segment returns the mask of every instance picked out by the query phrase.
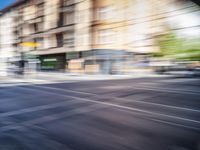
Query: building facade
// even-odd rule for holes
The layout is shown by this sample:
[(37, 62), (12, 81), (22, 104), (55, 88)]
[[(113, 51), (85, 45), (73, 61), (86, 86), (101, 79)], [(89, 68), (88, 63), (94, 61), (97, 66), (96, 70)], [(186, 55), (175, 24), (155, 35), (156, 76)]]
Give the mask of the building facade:
[(16, 48), (14, 44), (15, 44), (15, 36), (14, 32), (15, 24), (15, 14), (16, 16), (14, 9), (13, 11), (9, 11), (0, 16), (0, 75), (1, 75), (5, 76), (9, 74), (10, 68), (11, 70), (12, 65), (10, 62), (12, 61), (13, 57), (17, 55)]
[[(24, 60), (26, 70), (56, 71), (86, 73), (103, 73), (108, 74), (128, 72), (137, 68), (145, 68), (148, 64), (150, 55), (154, 52), (159, 51), (159, 46), (156, 38), (167, 31), (167, 13), (164, 13), (170, 8), (169, 4), (176, 4), (177, 0), (163, 0), (159, 2), (155, 0), (72, 0), (19, 0), (14, 4), (3, 10), (3, 15), (1, 15), (1, 24), (6, 24), (6, 26), (1, 25), (0, 29), (1, 47), (1, 57), (7, 57), (11, 56), (10, 52), (14, 50), (17, 54), (11, 54), (16, 57)], [(9, 51), (3, 41), (10, 41), (11, 37), (14, 37), (14, 43), (8, 43)], [(9, 32), (6, 32), (9, 27)]]

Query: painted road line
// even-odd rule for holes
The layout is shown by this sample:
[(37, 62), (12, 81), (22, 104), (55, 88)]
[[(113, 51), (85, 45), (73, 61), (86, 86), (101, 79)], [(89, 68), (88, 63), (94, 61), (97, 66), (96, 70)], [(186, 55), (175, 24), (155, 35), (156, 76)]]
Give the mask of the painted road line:
[[(124, 98), (120, 98), (111, 96), (102, 96), (104, 97), (104, 98), (113, 99), (127, 101), (140, 103), (152, 105), (164, 107), (168, 108), (177, 109), (189, 111), (198, 112), (200, 113), (200, 110), (188, 108), (183, 107), (179, 107), (175, 106), (162, 104), (149, 102), (138, 100), (132, 100)], [(40, 88), (44, 88), (47, 89), (60, 91), (65, 92), (71, 92), (79, 94), (84, 94), (93, 96), (102, 97), (101, 95), (100, 95), (93, 93), (78, 91), (71, 90), (67, 89), (63, 89), (51, 87), (44, 86), (32, 85), (32, 86)]]
[[(30, 128), (30, 127), (35, 125), (36, 124), (40, 124), (49, 122), (57, 120), (62, 119), (76, 115), (83, 114), (83, 113), (87, 113), (101, 109), (103, 109), (108, 107), (111, 105), (101, 105), (96, 104), (92, 105), (79, 108), (76, 108), (72, 110), (63, 112), (62, 113), (52, 114), (54, 115), (49, 115), (38, 118), (31, 120), (20, 123), (19, 123), (12, 125), (5, 126), (0, 128), (0, 132), (4, 132), (12, 130), (19, 130), (19, 129), (27, 127)], [(181, 124), (171, 122), (167, 121), (165, 121), (158, 119), (150, 118), (145, 117), (145, 119), (157, 122), (161, 122), (167, 124), (173, 125), (174, 126), (183, 127), (188, 129), (197, 130), (198, 130), (199, 132), (200, 128), (189, 126)], [(139, 115), (141, 115), (140, 112)]]
[(67, 106), (71, 106), (75, 104), (79, 104), (81, 102), (71, 100), (69, 101), (67, 101), (50, 104), (37, 106), (34, 107), (30, 107), (18, 110), (8, 112), (2, 113), (1, 112), (0, 117), (6, 117), (10, 116), (23, 114), (26, 113), (35, 112), (49, 109), (54, 108), (55, 108), (66, 105)]
[[(149, 114), (153, 116), (156, 116), (169, 118), (177, 120), (189, 122), (198, 124), (199, 126), (200, 122), (200, 121), (186, 118), (175, 116), (159, 113), (149, 111), (141, 109), (125, 106), (120, 105), (116, 104), (114, 104), (106, 102), (96, 101), (91, 99), (81, 98), (79, 97), (66, 95), (60, 94), (61, 95), (64, 97), (76, 99), (77, 100), (90, 102), (99, 104), (104, 105), (111, 106), (117, 108), (123, 109), (126, 110), (139, 112), (145, 114)], [(41, 91), (37, 89), (32, 89), (30, 90), (34, 90)], [(44, 91), (47, 93), (51, 93), (52, 92)]]

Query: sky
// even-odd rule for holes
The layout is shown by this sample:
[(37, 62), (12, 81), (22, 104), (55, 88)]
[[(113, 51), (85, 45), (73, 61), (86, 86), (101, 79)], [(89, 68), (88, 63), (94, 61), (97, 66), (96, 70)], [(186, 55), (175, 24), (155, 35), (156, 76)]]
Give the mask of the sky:
[(11, 4), (17, 0), (0, 0), (0, 10)]

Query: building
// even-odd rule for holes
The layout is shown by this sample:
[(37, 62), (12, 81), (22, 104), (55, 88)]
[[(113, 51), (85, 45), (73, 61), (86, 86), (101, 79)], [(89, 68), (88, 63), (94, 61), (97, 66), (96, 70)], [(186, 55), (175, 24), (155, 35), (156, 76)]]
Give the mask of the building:
[[(71, 0), (20, 0), (3, 10), (4, 13), (1, 16), (1, 22), (8, 22), (0, 24), (10, 24), (5, 26), (0, 26), (1, 42), (1, 58), (15, 56), (16, 59), (21, 58), (25, 63), (25, 69), (29, 71), (37, 70), (42, 71), (59, 71), (68, 72), (91, 73), (103, 73), (107, 74), (120, 73), (126, 73), (136, 69), (147, 68), (149, 60), (149, 56), (154, 52), (159, 51), (159, 46), (157, 40), (158, 36), (167, 32), (168, 26), (167, 19), (169, 12), (170, 5), (175, 5), (180, 0), (163, 0), (158, 2), (157, 0)], [(10, 41), (6, 48), (5, 41)], [(14, 37), (14, 41), (10, 40)], [(11, 50), (6, 51), (7, 48)], [(5, 31), (9, 28), (8, 32)], [(34, 44), (38, 46), (33, 46)]]
[(16, 50), (16, 48), (14, 44), (15, 42), (14, 25), (15, 27), (15, 14), (16, 16), (14, 9), (13, 11), (9, 11), (3, 12), (2, 13), (0, 16), (0, 75), (1, 75), (5, 76), (9, 74), (9, 71), (11, 71), (11, 67), (13, 66), (11, 63), (13, 57), (17, 55)]

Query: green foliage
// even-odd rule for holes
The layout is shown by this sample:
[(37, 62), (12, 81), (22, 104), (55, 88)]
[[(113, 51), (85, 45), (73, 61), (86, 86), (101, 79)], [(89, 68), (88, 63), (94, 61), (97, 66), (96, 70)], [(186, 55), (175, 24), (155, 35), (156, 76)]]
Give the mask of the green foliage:
[(154, 57), (160, 57), (171, 58), (180, 60), (184, 60), (188, 61), (192, 60), (196, 61), (200, 61), (200, 39), (195, 38), (179, 37), (172, 33), (170, 33), (159, 37), (158, 41), (160, 48), (160, 52), (153, 54)]

